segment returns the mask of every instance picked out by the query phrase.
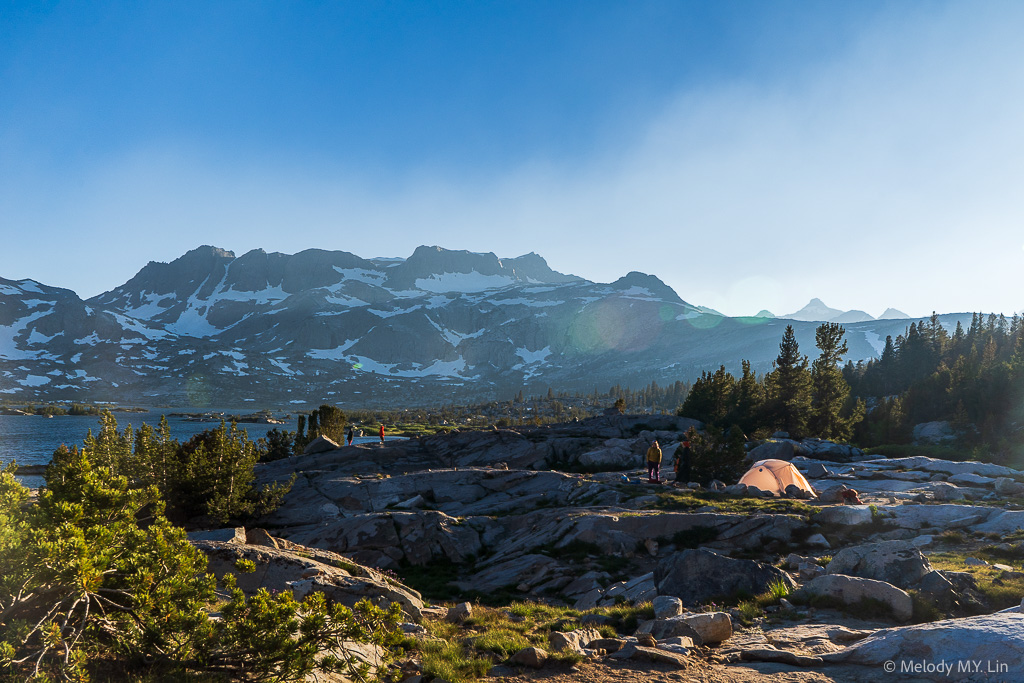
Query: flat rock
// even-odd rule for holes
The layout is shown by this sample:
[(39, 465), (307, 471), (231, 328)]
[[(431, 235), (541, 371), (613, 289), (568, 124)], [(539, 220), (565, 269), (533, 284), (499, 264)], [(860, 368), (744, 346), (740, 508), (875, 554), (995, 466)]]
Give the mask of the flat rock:
[[(882, 630), (839, 652), (822, 656), (827, 663), (849, 663), (878, 668), (891, 661), (895, 666), (894, 680), (898, 680), (900, 672), (905, 677), (909, 674), (934, 681), (1024, 681), (1024, 613), (1004, 612), (996, 614), (945, 620), (924, 624)], [(923, 671), (911, 668), (920, 663), (943, 664), (942, 670)]]

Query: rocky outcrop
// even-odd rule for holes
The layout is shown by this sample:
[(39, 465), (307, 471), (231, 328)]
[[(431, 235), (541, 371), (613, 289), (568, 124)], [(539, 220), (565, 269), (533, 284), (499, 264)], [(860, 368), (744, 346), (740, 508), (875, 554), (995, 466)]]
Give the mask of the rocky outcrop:
[(766, 592), (773, 582), (780, 582), (789, 588), (795, 587), (795, 583), (787, 573), (770, 565), (749, 560), (733, 559), (705, 549), (695, 549), (675, 553), (659, 564), (656, 573), (658, 593), (679, 597), (685, 605), (697, 605), (712, 599), (731, 596), (741, 592), (754, 595)]
[(913, 603), (908, 593), (888, 583), (872, 579), (834, 574), (828, 574), (812, 579), (803, 586), (795, 596), (811, 600), (825, 598), (846, 606), (858, 606), (871, 601), (877, 601), (884, 604), (894, 619), (903, 623), (911, 620), (913, 613)]
[(839, 574), (873, 579), (905, 588), (909, 588), (919, 582), (919, 580), (934, 569), (918, 547), (907, 541), (892, 540), (855, 546), (842, 549), (836, 554), (826, 568), (827, 574)]
[(829, 663), (859, 664), (880, 670), (884, 666), (892, 666), (894, 673), (937, 681), (957, 680), (961, 681), (1024, 680), (1024, 614), (1011, 612), (957, 619), (944, 620), (930, 623), (883, 630), (837, 653), (823, 655), (822, 659)]
[[(272, 591), (292, 591), (298, 600), (313, 592), (323, 592), (329, 601), (351, 606), (366, 598), (376, 604), (386, 605), (393, 602), (401, 604), (404, 611), (414, 620), (420, 620), (423, 603), (419, 593), (385, 577), (377, 571), (361, 566), (342, 556), (318, 549), (286, 550), (268, 547), (213, 541), (193, 541), (193, 545), (204, 552), (208, 560), (208, 570), (220, 579), (227, 574), (235, 575), (238, 587), (249, 595), (262, 588)], [(252, 561), (256, 568), (254, 572), (240, 573), (236, 566), (240, 559)]]

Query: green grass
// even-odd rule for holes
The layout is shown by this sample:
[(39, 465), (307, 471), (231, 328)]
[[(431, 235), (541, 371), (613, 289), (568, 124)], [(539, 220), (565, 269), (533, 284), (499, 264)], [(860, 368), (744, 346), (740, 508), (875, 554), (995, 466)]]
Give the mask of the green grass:
[(717, 512), (741, 514), (763, 513), (770, 514), (793, 514), (807, 516), (818, 513), (818, 508), (800, 500), (785, 498), (752, 498), (733, 496), (712, 492), (679, 489), (666, 491), (655, 494), (658, 500), (649, 507), (665, 511), (688, 511), (708, 507)]
[[(1018, 578), (1004, 577), (1004, 571), (991, 566), (967, 566), (964, 561), (968, 555), (996, 562), (1005, 561), (1004, 558), (994, 557), (987, 549), (984, 548), (969, 552), (963, 550), (947, 551), (929, 554), (928, 558), (934, 568), (940, 570), (966, 572), (972, 575), (976, 583), (978, 591), (993, 611), (1019, 605), (1024, 595), (1024, 577)], [(1019, 572), (1019, 561), (1016, 566)]]
[(492, 666), (506, 660), (520, 650), (533, 645), (549, 651), (548, 665), (570, 666), (583, 660), (582, 655), (573, 651), (551, 652), (549, 638), (553, 631), (570, 631), (580, 628), (580, 619), (585, 614), (601, 614), (610, 618), (613, 623), (598, 628), (603, 637), (615, 637), (621, 630), (632, 633), (640, 620), (653, 618), (653, 609), (650, 603), (633, 606), (598, 608), (584, 612), (565, 607), (525, 601), (515, 601), (502, 608), (475, 605), (472, 617), (461, 624), (429, 619), (422, 622), (428, 633), (423, 637), (403, 636), (397, 644), (405, 650), (419, 654), (425, 675), (457, 683), (468, 683), (485, 677)]

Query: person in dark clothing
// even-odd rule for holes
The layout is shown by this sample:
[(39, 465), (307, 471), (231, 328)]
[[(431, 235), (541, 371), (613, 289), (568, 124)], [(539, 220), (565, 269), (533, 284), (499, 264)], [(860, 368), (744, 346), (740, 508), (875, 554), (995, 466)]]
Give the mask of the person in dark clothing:
[(681, 443), (676, 452), (675, 466), (676, 474), (676, 481), (685, 484), (689, 482), (691, 477), (691, 450), (689, 438), (687, 436)]
[(354, 436), (354, 427), (350, 425), (349, 429), (347, 433), (347, 445), (350, 446), (353, 444)]

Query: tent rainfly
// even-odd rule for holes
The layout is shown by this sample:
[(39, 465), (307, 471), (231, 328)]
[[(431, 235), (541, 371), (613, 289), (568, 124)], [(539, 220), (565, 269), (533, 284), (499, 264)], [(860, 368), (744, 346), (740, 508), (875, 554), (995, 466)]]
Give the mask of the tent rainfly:
[(814, 496), (814, 490), (804, 477), (791, 462), (775, 459), (769, 459), (754, 463), (750, 469), (740, 478), (739, 483), (755, 487), (763, 491), (768, 491), (780, 496), (784, 495), (787, 486), (794, 485)]

